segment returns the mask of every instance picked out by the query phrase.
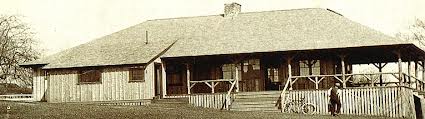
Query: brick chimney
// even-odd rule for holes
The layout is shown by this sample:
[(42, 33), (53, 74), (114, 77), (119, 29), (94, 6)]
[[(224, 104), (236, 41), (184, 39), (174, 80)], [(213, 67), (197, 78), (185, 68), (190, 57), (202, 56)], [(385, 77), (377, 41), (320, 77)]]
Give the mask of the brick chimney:
[(234, 3), (226, 4), (225, 3), (224, 14), (223, 16), (226, 17), (233, 17), (238, 15), (241, 11), (241, 5), (237, 3), (233, 2)]

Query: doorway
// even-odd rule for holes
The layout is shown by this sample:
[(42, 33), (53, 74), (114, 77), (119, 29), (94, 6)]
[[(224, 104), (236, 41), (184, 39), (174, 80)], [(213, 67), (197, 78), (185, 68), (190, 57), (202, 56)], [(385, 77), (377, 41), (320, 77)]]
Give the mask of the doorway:
[(260, 61), (259, 59), (249, 59), (251, 60), (247, 60), (243, 61), (241, 65), (242, 65), (241, 69), (242, 75), (240, 82), (240, 86), (241, 90), (245, 92), (262, 91), (264, 90), (264, 80), (262, 80)]
[(155, 63), (154, 68), (155, 71), (154, 76), (154, 83), (155, 97), (160, 97), (162, 94), (161, 95), (162, 91), (162, 84), (161, 86), (162, 82), (162, 67), (160, 63)]

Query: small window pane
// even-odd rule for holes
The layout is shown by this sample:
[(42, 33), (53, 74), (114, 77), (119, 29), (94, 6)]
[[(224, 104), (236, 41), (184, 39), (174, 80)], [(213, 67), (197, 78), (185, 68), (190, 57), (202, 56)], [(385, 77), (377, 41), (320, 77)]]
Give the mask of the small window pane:
[(144, 81), (144, 68), (140, 67), (136, 67), (138, 68), (130, 68), (129, 73), (130, 75), (129, 80), (132, 81)]
[(79, 73), (79, 83), (86, 83), (101, 82), (101, 71), (97, 70), (80, 70)]

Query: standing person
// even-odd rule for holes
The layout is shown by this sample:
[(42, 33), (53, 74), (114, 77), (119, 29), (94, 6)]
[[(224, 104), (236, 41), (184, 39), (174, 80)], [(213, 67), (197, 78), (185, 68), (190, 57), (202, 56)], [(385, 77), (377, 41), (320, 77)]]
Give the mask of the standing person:
[(335, 83), (334, 87), (331, 87), (328, 91), (328, 96), (330, 97), (329, 104), (331, 104), (327, 107), (331, 109), (328, 110), (330, 111), (332, 116), (337, 116), (339, 114), (341, 106), (341, 103), (338, 95), (340, 94), (340, 90), (338, 89), (340, 85), (339, 83)]

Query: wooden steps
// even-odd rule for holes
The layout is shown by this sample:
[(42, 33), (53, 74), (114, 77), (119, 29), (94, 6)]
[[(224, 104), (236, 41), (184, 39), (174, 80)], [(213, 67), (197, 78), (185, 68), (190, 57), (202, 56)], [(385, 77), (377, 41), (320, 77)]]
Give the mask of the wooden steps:
[(280, 111), (276, 105), (276, 103), (280, 96), (281, 91), (265, 91), (263, 92), (242, 92), (235, 95), (234, 100), (231, 106), (230, 110), (239, 111), (257, 111), (274, 112), (278, 112)]

